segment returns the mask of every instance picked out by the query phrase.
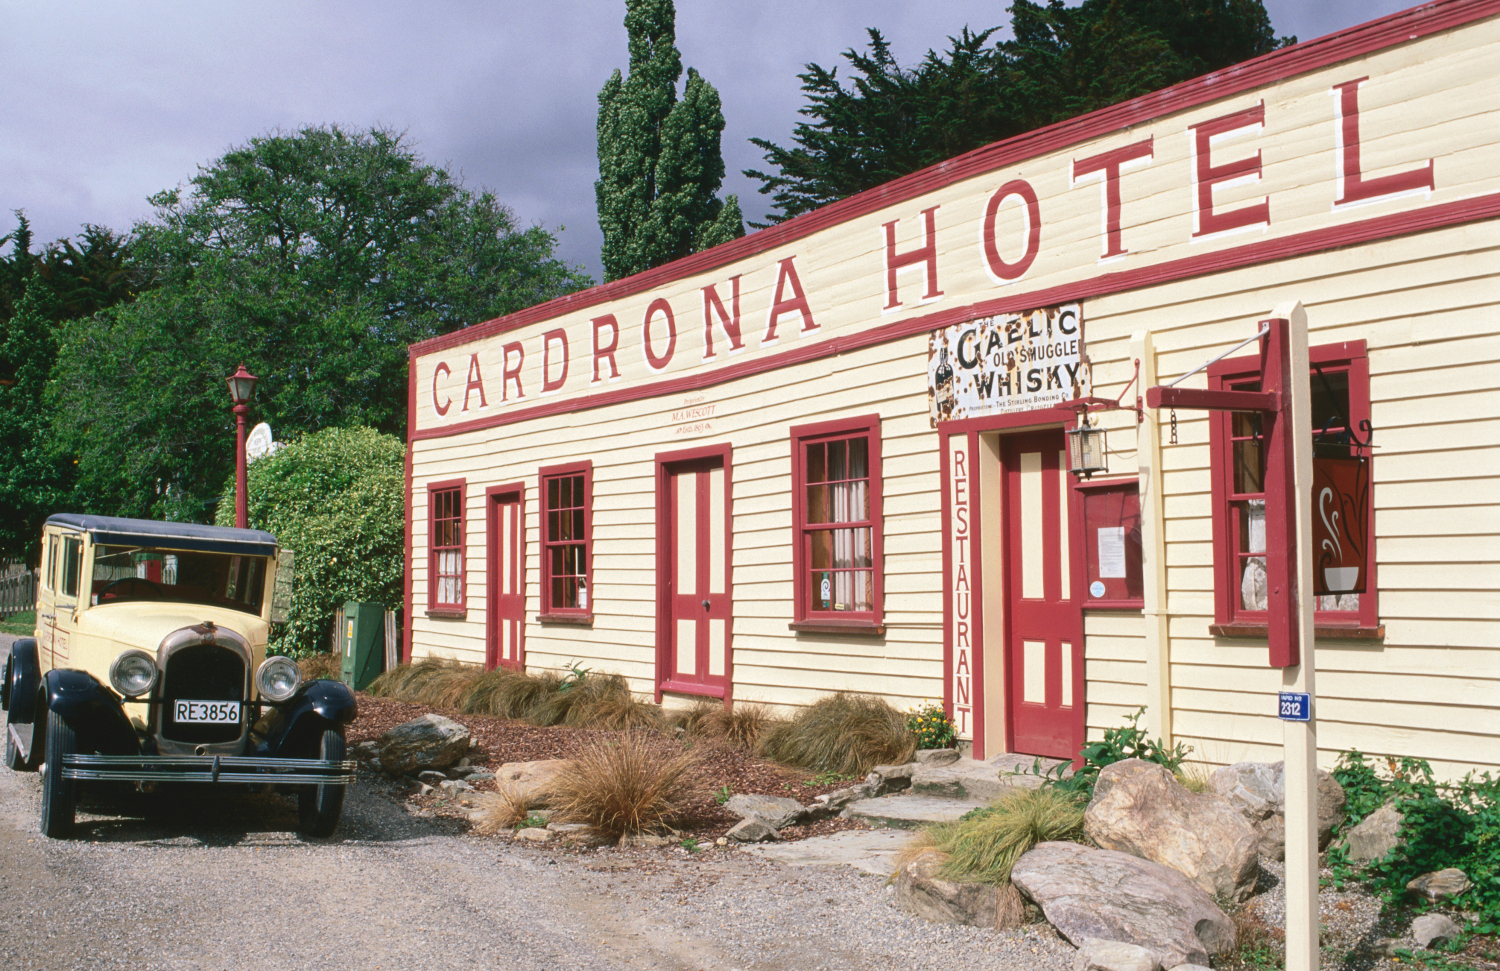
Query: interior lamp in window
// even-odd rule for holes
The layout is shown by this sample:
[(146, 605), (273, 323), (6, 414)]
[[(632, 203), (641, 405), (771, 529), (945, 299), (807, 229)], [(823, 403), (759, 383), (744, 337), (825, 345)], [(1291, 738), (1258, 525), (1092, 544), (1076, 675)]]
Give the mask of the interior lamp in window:
[(1078, 426), (1067, 431), (1069, 460), (1069, 470), (1073, 475), (1086, 479), (1091, 477), (1094, 473), (1107, 471), (1106, 456), (1106, 432), (1102, 427), (1090, 426), (1086, 410), (1081, 414)]

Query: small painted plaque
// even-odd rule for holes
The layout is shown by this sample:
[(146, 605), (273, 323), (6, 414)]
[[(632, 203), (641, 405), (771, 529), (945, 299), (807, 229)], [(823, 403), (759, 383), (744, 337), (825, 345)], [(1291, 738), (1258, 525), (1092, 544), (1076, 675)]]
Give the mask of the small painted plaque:
[(1278, 716), (1281, 720), (1306, 722), (1311, 720), (1311, 698), (1310, 693), (1300, 692), (1280, 692), (1278, 703)]

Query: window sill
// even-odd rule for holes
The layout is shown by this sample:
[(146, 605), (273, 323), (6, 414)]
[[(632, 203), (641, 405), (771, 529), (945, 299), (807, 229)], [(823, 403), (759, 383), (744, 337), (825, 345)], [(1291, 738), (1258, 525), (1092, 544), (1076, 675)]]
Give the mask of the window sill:
[(798, 621), (787, 624), (790, 630), (801, 632), (835, 634), (883, 635), (885, 631), (883, 624), (874, 621), (854, 620), (816, 620), (814, 621)]
[(591, 612), (587, 614), (539, 614), (534, 618), (538, 623), (547, 624), (586, 627), (592, 627), (594, 616)]
[[(1373, 627), (1316, 625), (1314, 629), (1316, 638), (1328, 640), (1350, 640), (1381, 641), (1385, 640), (1385, 626), (1381, 624)], [(1263, 624), (1211, 624), (1208, 631), (1216, 637), (1265, 639), (1267, 635), (1267, 626)]]
[(425, 611), (425, 616), (436, 619), (464, 620), (467, 616), (467, 609), (459, 607), (439, 607), (437, 608), (430, 608)]

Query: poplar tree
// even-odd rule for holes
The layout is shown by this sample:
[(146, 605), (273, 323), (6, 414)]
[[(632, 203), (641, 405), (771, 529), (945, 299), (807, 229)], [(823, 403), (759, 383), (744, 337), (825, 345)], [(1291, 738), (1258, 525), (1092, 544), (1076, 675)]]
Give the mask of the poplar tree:
[(672, 0), (627, 0), (625, 24), (629, 37), (629, 77), (616, 70), (600, 92), (597, 128), (599, 177), (595, 185), (598, 216), (604, 238), (601, 255), (606, 281), (628, 276), (745, 235), (737, 197), (717, 198), (725, 171), (720, 140), (725, 125), (718, 91), (691, 67), (680, 101), (676, 87), (682, 75), (681, 55), (675, 46), (675, 10)]

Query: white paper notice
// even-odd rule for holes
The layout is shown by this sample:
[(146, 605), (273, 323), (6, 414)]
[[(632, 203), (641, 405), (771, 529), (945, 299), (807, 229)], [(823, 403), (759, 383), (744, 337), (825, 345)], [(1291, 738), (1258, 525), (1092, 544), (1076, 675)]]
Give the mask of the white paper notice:
[(1126, 574), (1124, 527), (1101, 527), (1097, 529), (1098, 537), (1098, 576), (1102, 578), (1125, 578)]

